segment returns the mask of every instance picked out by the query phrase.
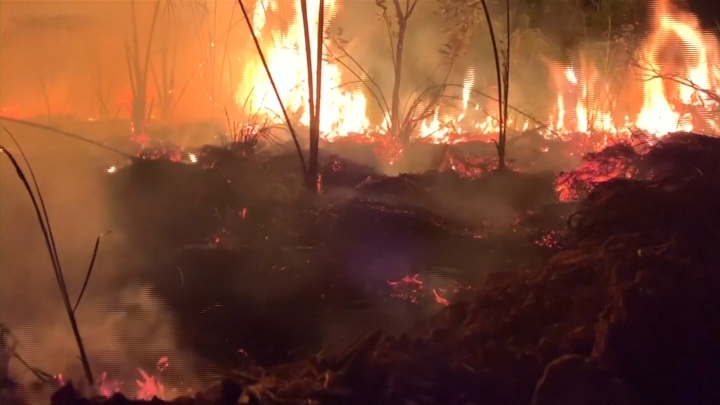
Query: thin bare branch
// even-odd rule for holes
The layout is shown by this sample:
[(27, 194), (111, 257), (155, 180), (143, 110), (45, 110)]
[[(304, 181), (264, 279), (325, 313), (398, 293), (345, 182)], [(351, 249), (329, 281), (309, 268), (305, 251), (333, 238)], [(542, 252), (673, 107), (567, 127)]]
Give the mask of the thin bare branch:
[(237, 0), (240, 6), (249, 31), (253, 39), (258, 55), (261, 59), (263, 65), (279, 104), (296, 148), (301, 165), (303, 174), (307, 173), (307, 168), (302, 150), (300, 146), (297, 134), (293, 127), (288, 113), (285, 107), (273, 77), (266, 60), (265, 56), (258, 39), (254, 31), (245, 6), (242, 0)]

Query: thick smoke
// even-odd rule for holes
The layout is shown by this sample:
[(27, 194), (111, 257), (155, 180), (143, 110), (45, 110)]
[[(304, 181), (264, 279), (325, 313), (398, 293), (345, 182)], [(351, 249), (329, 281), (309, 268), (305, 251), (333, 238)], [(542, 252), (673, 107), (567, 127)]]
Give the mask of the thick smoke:
[[(52, 374), (61, 374), (67, 379), (84, 382), (78, 359), (78, 350), (53, 272), (47, 249), (29, 198), (8, 160), (4, 156), (0, 165), (2, 188), (0, 196), (0, 248), (0, 322), (12, 331), (18, 344), (16, 350), (30, 365)], [(151, 287), (135, 283), (126, 275), (132, 264), (143, 261), (141, 257), (124, 258), (122, 253), (126, 244), (122, 234), (112, 232), (103, 236), (98, 257), (86, 291), (76, 313), (81, 332), (96, 378), (104, 371), (114, 378), (132, 381), (138, 376), (136, 367), (143, 367), (153, 373), (154, 361), (166, 355), (172, 364), (183, 360), (183, 356), (176, 348), (172, 315), (157, 298)], [(101, 177), (111, 156), (66, 140), (50, 137), (45, 133), (7, 124), (6, 128), (16, 135), (31, 163), (47, 208), (70, 296), (71, 304), (75, 304), (86, 275), (96, 236), (114, 228), (106, 213), (107, 201), (101, 188)], [(32, 382), (35, 378), (18, 362), (12, 361), (11, 376), (23, 382)], [(0, 142), (19, 158), (19, 153), (5, 132)]]

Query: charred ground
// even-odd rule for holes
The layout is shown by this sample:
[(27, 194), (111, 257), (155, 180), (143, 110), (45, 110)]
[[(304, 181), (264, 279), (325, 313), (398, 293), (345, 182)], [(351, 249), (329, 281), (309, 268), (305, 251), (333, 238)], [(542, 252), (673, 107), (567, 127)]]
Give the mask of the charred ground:
[[(720, 352), (717, 256), (720, 197), (719, 139), (691, 134), (672, 134), (655, 144), (617, 145), (587, 156), (577, 169), (560, 175), (517, 170), (466, 176), (445, 169), (395, 176), (382, 175), (368, 162), (354, 163), (340, 153), (325, 156), (320, 195), (311, 195), (291, 173), (296, 161), (289, 155), (238, 154), (226, 148), (206, 147), (192, 165), (161, 159), (139, 159), (107, 177), (119, 230), (131, 236), (132, 248), (153, 260), (124, 282), (148, 281), (178, 316), (181, 345), (210, 361), (227, 380), (193, 399), (178, 399), (176, 403), (235, 403), (241, 395), (244, 403), (401, 404), (714, 404), (720, 401)], [(526, 154), (540, 159), (558, 146), (526, 141)], [(52, 404), (82, 403), (69, 385), (56, 393)], [(555, 187), (578, 203), (559, 202)], [(438, 296), (451, 302), (444, 309)], [(121, 396), (107, 401), (122, 404)]]
[[(240, 148), (207, 146), (197, 152), (195, 165), (162, 159), (140, 159), (108, 176), (108, 188), (119, 230), (130, 236), (131, 250), (152, 260), (136, 275), (153, 284), (174, 309), (185, 332), (180, 340), (193, 350), (216, 361), (230, 362), (240, 348), (264, 366), (294, 359), (328, 346), (342, 346), (376, 328), (398, 333), (442, 307), (438, 302), (468, 294), (488, 273), (537, 267), (548, 251), (537, 243), (544, 232), (562, 229), (569, 208), (558, 203), (554, 187), (555, 176), (551, 171), (526, 174), (511, 171), (462, 177), (454, 170), (436, 170), (393, 176), (381, 174), (371, 145), (341, 145), (324, 157), (319, 195), (305, 190), (297, 173), (297, 158), (291, 154), (246, 154)], [(429, 153), (441, 164), (446, 151), (443, 146), (433, 145)], [(397, 165), (410, 167), (419, 163), (399, 161)], [(153, 156), (169, 155), (166, 148)], [(206, 333), (211, 330), (223, 330), (222, 334)], [(429, 155), (426, 150), (413, 155)]]

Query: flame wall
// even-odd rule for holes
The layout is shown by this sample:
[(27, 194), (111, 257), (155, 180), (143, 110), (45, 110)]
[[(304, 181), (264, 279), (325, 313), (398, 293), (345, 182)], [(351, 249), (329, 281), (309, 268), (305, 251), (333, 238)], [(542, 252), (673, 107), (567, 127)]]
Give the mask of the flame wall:
[[(0, 68), (0, 107), (5, 115), (28, 117), (43, 115), (69, 115), (79, 119), (130, 118), (133, 90), (129, 74), (127, 46), (134, 47), (133, 34), (138, 32), (138, 60), (142, 63), (153, 31), (145, 93), (153, 119), (172, 123), (207, 119), (225, 122), (225, 107), (233, 119), (248, 121), (263, 115), (277, 121), (278, 104), (235, 0), (177, 1), (63, 1), (48, 3), (32, 1), (4, 2), (2, 6)], [(656, 2), (643, 36), (593, 38), (593, 34), (570, 36), (572, 30), (583, 32), (570, 14), (566, 30), (554, 23), (559, 13), (579, 13), (556, 5), (532, 24), (524, 23), (536, 10), (517, 10), (511, 48), (512, 59), (510, 103), (522, 112), (511, 112), (511, 127), (520, 130), (546, 124), (556, 132), (617, 131), (629, 124), (655, 132), (696, 127), (708, 131), (715, 130), (715, 120), (696, 117), (712, 114), (712, 97), (668, 78), (647, 80), (648, 71), (631, 66), (633, 61), (715, 92), (718, 86), (718, 38), (700, 28), (696, 16), (676, 10), (665, 0)], [(322, 131), (329, 137), (384, 127), (383, 100), (357, 81), (371, 76), (387, 99), (393, 84), (393, 70), (386, 31), (374, 2), (325, 0), (328, 34), (342, 27), (351, 59), (332, 60), (343, 53), (331, 45), (325, 50)], [(447, 139), (448, 132), (489, 133), (496, 131), (496, 105), (486, 95), (496, 95), (495, 73), (486, 27), (480, 22), (463, 57), (452, 66), (450, 80), (458, 85), (446, 91), (446, 101), (417, 130), (439, 141)], [(294, 0), (245, 1), (287, 108), (299, 124), (308, 124), (306, 68), (298, 2)], [(443, 22), (436, 16), (436, 0), (422, 0), (410, 20), (404, 54), (402, 104), (429, 85), (437, 84), (448, 71), (438, 50), (445, 40)], [(312, 30), (318, 1), (308, 1)], [(154, 29), (152, 21), (156, 5), (160, 5)], [(703, 110), (692, 118), (688, 108)]]

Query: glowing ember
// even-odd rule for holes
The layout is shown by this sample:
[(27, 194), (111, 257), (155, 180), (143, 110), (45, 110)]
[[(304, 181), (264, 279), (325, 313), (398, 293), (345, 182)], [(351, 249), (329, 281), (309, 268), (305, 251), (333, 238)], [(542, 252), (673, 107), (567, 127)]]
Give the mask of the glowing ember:
[(557, 231), (546, 232), (542, 233), (539, 239), (535, 240), (535, 244), (540, 247), (551, 249), (557, 248), (560, 244), (560, 242), (562, 235)]
[(421, 279), (419, 274), (415, 274), (411, 276), (406, 276), (399, 280), (391, 281), (387, 281), (392, 290), (391, 297), (407, 301), (414, 304), (418, 304), (422, 302), (431, 303), (433, 302), (440, 305), (445, 306), (450, 304), (450, 300), (442, 295), (455, 294), (462, 290), (467, 290), (469, 287), (461, 285), (454, 281), (453, 285), (450, 289), (440, 288), (433, 288), (429, 286)]
[(393, 289), (393, 297), (399, 298), (410, 302), (416, 304), (418, 303), (418, 299), (423, 293), (423, 283), (418, 274), (410, 276), (406, 276), (399, 280), (395, 281), (388, 281), (388, 285)]
[(449, 301), (438, 294), (437, 289), (433, 289), (432, 291), (436, 302), (440, 304), (441, 305), (445, 306), (449, 305)]
[(167, 357), (161, 357), (158, 361), (156, 366), (158, 371), (161, 372), (165, 370), (169, 365), (169, 358)]

